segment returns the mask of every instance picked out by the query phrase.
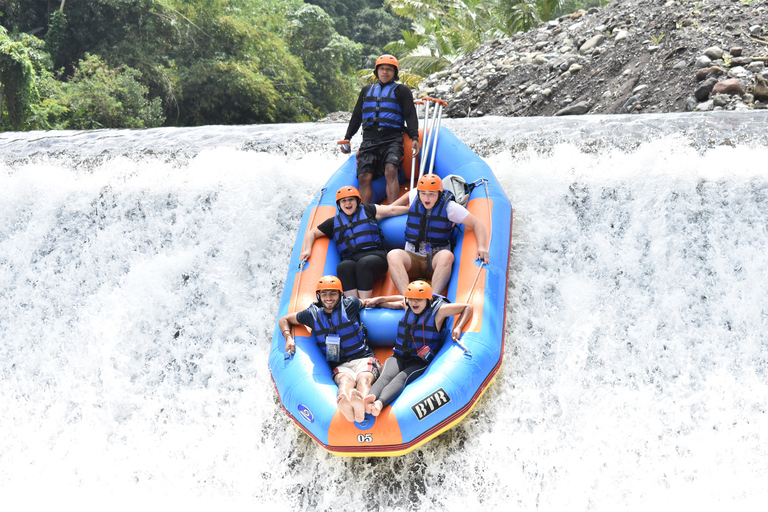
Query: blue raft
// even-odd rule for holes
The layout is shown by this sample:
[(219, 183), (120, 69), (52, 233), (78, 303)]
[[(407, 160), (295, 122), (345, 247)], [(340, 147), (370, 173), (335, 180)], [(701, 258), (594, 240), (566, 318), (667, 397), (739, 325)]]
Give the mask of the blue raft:
[[(454, 251), (455, 262), (446, 295), (451, 302), (468, 302), (474, 305), (474, 316), (465, 327), (461, 340), (467, 352), (448, 337), (424, 374), (406, 387), (401, 395), (377, 417), (367, 415), (362, 423), (350, 423), (338, 412), (336, 404), (337, 390), (327, 363), (309, 331), (301, 325), (295, 331), (297, 349), (294, 357), (285, 359), (285, 342), (276, 321), (269, 359), (269, 367), (283, 409), (299, 427), (326, 450), (340, 456), (396, 456), (410, 452), (460, 422), (472, 409), (500, 369), (503, 357), (507, 283), (512, 222), (512, 207), (489, 166), (446, 128), (441, 128), (433, 172), (439, 176), (458, 175), (475, 185), (466, 208), (485, 225), (489, 238), (490, 264), (484, 265), (474, 259), (477, 245), (472, 230), (466, 227), (459, 235)], [(315, 300), (315, 286), (321, 276), (335, 273), (340, 257), (334, 243), (326, 238), (316, 240), (309, 263), (299, 270), (299, 259), (305, 233), (336, 213), (335, 193), (343, 185), (358, 186), (354, 154), (331, 177), (304, 213), (292, 253), (277, 317), (304, 309)], [(382, 363), (391, 353), (398, 322), (403, 310), (367, 309), (360, 313), (370, 341)], [(405, 215), (379, 222), (388, 248), (404, 247), (405, 219)], [(374, 287), (374, 296), (397, 293), (388, 276)], [(374, 200), (384, 195), (384, 182), (374, 183)], [(406, 155), (410, 154), (410, 141), (406, 141)], [(410, 170), (410, 161), (404, 161), (404, 168)]]

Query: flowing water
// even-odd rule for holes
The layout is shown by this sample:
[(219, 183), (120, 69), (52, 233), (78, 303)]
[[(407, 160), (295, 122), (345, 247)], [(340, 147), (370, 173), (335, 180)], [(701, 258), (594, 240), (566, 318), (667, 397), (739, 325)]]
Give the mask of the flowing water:
[(345, 159), (335, 151), (345, 125), (314, 124), (127, 131), (0, 133), (0, 493), (5, 511), (74, 506), (81, 510), (209, 510), (215, 506), (235, 510), (626, 510), (764, 509), (768, 490), (768, 115), (756, 112), (559, 118), (446, 120), (444, 124), (488, 161), (512, 201), (514, 216), (504, 364), (493, 384), (464, 422), (410, 454), (397, 458), (340, 458), (327, 454), (289, 421), (279, 406), (266, 364), (278, 303), (300, 216), (327, 178)]

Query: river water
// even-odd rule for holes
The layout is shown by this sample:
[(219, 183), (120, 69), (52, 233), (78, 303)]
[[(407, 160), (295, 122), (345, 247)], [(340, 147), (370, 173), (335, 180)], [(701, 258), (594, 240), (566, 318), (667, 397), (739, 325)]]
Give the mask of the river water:
[(581, 510), (764, 509), (768, 492), (768, 114), (754, 111), (729, 113), (444, 120), (444, 124), (489, 162), (515, 209), (504, 364), (490, 389), (463, 423), (405, 457), (394, 458), (340, 458), (327, 454), (289, 421), (278, 404), (266, 363), (278, 304), (299, 219), (316, 191), (345, 159), (335, 151), (345, 125), (315, 124), (120, 131), (0, 133), (0, 493), (5, 511), (74, 506), (81, 510), (208, 510), (214, 506), (237, 510)]

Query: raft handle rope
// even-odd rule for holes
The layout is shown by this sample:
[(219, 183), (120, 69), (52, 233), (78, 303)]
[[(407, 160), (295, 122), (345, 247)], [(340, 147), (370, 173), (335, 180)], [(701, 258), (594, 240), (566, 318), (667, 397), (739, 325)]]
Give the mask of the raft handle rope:
[[(301, 279), (306, 261), (308, 260), (302, 260), (299, 264), (298, 280), (297, 283), (296, 294), (294, 298), (294, 302), (292, 307), (291, 312), (296, 312), (296, 307), (301, 284)], [(308, 227), (311, 231), (315, 217), (324, 193), (328, 189), (324, 186), (320, 191), (316, 204), (309, 222)], [(290, 334), (295, 340), (294, 331), (294, 327), (290, 325)], [(286, 352), (284, 358), (285, 359), (291, 359), (294, 355)]]
[[(490, 248), (490, 244), (492, 229), (492, 217), (491, 204), (488, 186), (488, 180), (484, 178), (481, 178), (472, 183), (476, 186), (483, 182), (486, 194), (486, 198), (488, 202), (489, 222), (489, 226), (487, 244)], [(481, 271), (485, 265), (485, 262), (481, 262), (469, 292), (465, 301), (465, 303), (469, 303), (473, 293)], [(454, 340), (464, 351), (464, 355), (472, 357), (471, 351), (459, 340)]]

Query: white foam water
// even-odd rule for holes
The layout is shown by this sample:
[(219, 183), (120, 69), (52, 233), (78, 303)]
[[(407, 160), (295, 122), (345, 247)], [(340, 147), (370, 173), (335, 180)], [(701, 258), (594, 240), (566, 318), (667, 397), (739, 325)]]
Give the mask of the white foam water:
[(238, 511), (266, 505), (272, 510), (578, 510), (730, 508), (755, 511), (768, 500), (768, 336), (768, 148), (764, 113), (696, 115), (447, 120), (443, 123), (487, 160), (510, 197), (515, 213), (509, 281), (504, 365), (492, 386), (462, 423), (414, 452), (398, 458), (339, 458), (325, 452), (290, 422), (280, 407), (268, 372), (267, 357), (290, 252), (301, 215), (327, 177), (345, 161), (334, 148), (346, 126), (317, 124), (126, 131), (5, 133), (0, 140), (0, 494), (11, 511), (72, 504), (83, 510), (162, 508), (201, 510), (221, 505)]

